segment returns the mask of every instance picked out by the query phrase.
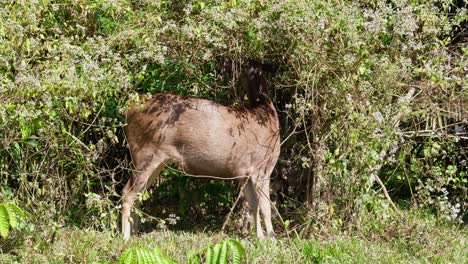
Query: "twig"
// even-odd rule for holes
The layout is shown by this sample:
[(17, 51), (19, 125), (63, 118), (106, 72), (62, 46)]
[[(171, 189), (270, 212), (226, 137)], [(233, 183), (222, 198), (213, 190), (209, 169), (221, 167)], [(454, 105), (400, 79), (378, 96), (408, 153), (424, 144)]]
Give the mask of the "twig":
[(394, 203), (389, 195), (387, 190), (385, 186), (381, 180), (378, 176), (379, 175), (374, 175), (375, 178), (377, 182), (378, 182), (382, 189), (384, 195), (387, 200), (393, 208), (396, 213), (399, 213), (398, 209)]
[(222, 226), (221, 231), (222, 232), (224, 232), (225, 228), (227, 225), (229, 221), (233, 211), (239, 201), (245, 187), (250, 179), (247, 179), (241, 188), (241, 189), (238, 195), (236, 200), (230, 210), (230, 211), (226, 217), (226, 218)]
[(184, 176), (192, 177), (197, 178), (206, 178), (224, 180), (233, 180), (238, 179), (247, 178), (250, 176), (241, 176), (225, 177), (221, 177), (206, 175), (198, 175), (190, 174), (184, 171), (180, 170), (168, 165), (167, 163), (163, 162), (164, 166), (168, 168), (178, 172), (184, 174)]

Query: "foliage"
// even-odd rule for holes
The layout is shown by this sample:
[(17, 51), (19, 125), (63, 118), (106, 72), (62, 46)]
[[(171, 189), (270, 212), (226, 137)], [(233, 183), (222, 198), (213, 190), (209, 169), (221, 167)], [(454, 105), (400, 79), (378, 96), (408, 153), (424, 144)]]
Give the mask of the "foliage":
[(151, 264), (155, 263), (168, 264), (174, 264), (178, 262), (176, 262), (168, 258), (163, 256), (161, 251), (158, 247), (153, 250), (137, 247), (133, 247), (123, 252), (119, 259), (119, 264)]
[[(249, 238), (237, 238), (245, 248), (246, 254), (242, 262), (247, 263), (313, 263), (320, 260), (324, 263), (465, 263), (466, 257), (467, 229), (459, 230), (447, 225), (438, 223), (433, 215), (413, 211), (401, 220), (392, 222), (382, 228), (374, 228), (360, 235), (355, 233), (321, 236), (313, 238), (298, 238), (270, 240), (260, 240)], [(168, 232), (164, 230), (158, 230), (132, 238), (131, 245), (114, 236), (108, 231), (103, 232), (91, 230), (83, 230), (76, 228), (62, 228), (55, 238), (47, 243), (47, 247), (38, 247), (36, 240), (44, 240), (43, 236), (37, 232), (24, 236), (24, 242), (16, 246), (14, 250), (9, 251), (1, 243), (5, 241), (0, 239), (0, 263), (117, 263), (122, 252), (131, 247), (147, 247), (151, 249), (158, 247), (165, 249), (165, 255), (182, 263), (189, 263), (191, 255), (186, 253), (198, 249), (208, 247), (214, 240), (221, 241), (226, 239), (218, 233), (192, 232)]]
[[(238, 264), (245, 255), (245, 250), (239, 241), (233, 239), (229, 239), (224, 241), (220, 242), (215, 245), (211, 245), (191, 257), (189, 263), (223, 264), (228, 263)], [(132, 247), (122, 253), (119, 259), (119, 264), (132, 263), (178, 263), (168, 258), (163, 256), (161, 249), (157, 248), (153, 250), (139, 247)], [(229, 258), (231, 254), (233, 258)]]
[[(35, 1), (20, 0), (0, 2), (0, 198), (15, 196), (26, 210), (35, 213), (34, 226), (46, 236), (55, 234), (57, 227), (71, 225), (115, 232), (117, 228), (121, 188), (132, 172), (123, 129), (127, 101), (138, 93), (169, 92), (201, 97), (233, 105), (244, 105), (244, 93), (238, 89), (239, 68), (247, 61), (256, 61), (268, 65), (276, 71), (268, 76), (269, 92), (278, 109), (284, 139), (282, 155), (276, 170), (273, 196), (281, 214), (294, 224), (309, 223), (302, 234), (359, 228), (369, 212), (376, 214), (387, 212), (388, 202), (379, 198), (380, 187), (374, 183), (377, 176), (383, 179), (394, 200), (408, 201), (410, 206), (428, 208), (442, 219), (461, 221), (466, 214), (467, 132), (466, 122), (468, 98), (466, 83), (467, 56), (466, 39), (466, 8), (457, 1), (396, 0), (388, 1), (250, 1), (171, 1), (129, 0)], [(216, 198), (204, 200), (219, 208)], [(226, 195), (223, 206), (233, 201), (232, 196)], [(305, 208), (300, 216), (295, 208)]]
[(437, 216), (449, 221), (461, 222), (468, 205), (466, 202), (468, 196), (467, 181), (467, 171), (466, 162), (468, 157), (462, 146), (453, 140), (443, 140), (437, 138), (425, 140), (415, 147), (402, 149), (392, 163), (397, 165), (393, 171), (388, 176), (390, 180), (389, 186), (395, 189), (397, 194), (401, 197), (412, 197), (420, 207), (429, 208), (435, 212)]
[(22, 221), (24, 221), (25, 217), (23, 210), (14, 204), (10, 203), (0, 203), (0, 234), (2, 238), (6, 238), (7, 237), (9, 233), (10, 227), (13, 229), (19, 228), (21, 220)]
[(192, 257), (190, 262), (195, 264), (199, 263), (214, 264), (221, 264), (228, 263), (230, 254), (232, 257), (230, 263), (237, 264), (241, 263), (241, 259), (245, 256), (245, 250), (239, 241), (233, 239), (230, 239), (220, 242), (215, 245), (211, 245), (204, 249), (200, 252), (196, 254)]

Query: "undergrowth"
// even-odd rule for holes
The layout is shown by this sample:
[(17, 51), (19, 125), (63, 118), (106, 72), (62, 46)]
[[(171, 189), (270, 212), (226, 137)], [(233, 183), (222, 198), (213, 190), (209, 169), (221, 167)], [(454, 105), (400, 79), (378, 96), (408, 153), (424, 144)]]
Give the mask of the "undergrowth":
[[(245, 251), (244, 263), (465, 263), (468, 258), (466, 250), (468, 243), (468, 231), (462, 226), (455, 226), (449, 223), (441, 223), (428, 213), (418, 212), (405, 212), (386, 226), (367, 226), (368, 232), (349, 232), (328, 236), (300, 237), (290, 230), (289, 237), (284, 233), (279, 235), (276, 240), (258, 240), (254, 238), (230, 237), (239, 241)], [(214, 233), (159, 230), (133, 237), (128, 243), (108, 232), (89, 230), (81, 230), (77, 228), (62, 228), (57, 230), (54, 238), (41, 236), (40, 233), (25, 232), (22, 243), (8, 250), (0, 239), (1, 250), (0, 263), (91, 263), (95, 262), (116, 263), (124, 251), (133, 248), (160, 248), (163, 256), (187, 264), (202, 248), (210, 248), (214, 243), (226, 241), (226, 234)], [(43, 244), (38, 243), (39, 240), (49, 240)]]

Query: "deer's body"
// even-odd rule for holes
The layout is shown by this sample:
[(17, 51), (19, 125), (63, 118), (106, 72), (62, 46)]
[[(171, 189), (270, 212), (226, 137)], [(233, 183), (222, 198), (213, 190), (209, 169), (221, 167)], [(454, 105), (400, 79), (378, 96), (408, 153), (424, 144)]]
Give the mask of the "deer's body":
[(122, 200), (122, 227), (125, 239), (130, 238), (130, 225), (129, 218), (131, 209), (138, 193), (146, 186), (151, 184), (164, 166), (169, 163), (176, 162), (188, 175), (200, 175), (231, 179), (236, 178), (247, 182), (244, 191), (247, 200), (252, 214), (256, 220), (257, 232), (257, 237), (264, 237), (260, 222), (259, 209), (262, 213), (268, 235), (274, 235), (271, 219), (271, 210), (269, 196), (270, 176), (278, 159), (280, 148), (279, 122), (275, 109), (270, 99), (261, 93), (255, 105), (249, 108), (238, 108), (223, 106), (207, 100), (180, 96), (169, 94), (156, 94), (142, 105), (138, 103), (132, 104), (127, 114), (127, 137), (136, 172), (124, 188)]

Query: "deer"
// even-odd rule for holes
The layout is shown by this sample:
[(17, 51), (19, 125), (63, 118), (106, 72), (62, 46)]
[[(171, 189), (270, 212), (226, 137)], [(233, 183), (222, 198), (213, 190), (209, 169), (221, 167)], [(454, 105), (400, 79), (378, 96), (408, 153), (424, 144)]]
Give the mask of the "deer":
[(134, 232), (135, 218), (130, 221), (131, 211), (139, 192), (152, 185), (163, 168), (169, 164), (176, 164), (189, 176), (206, 175), (225, 180), (238, 179), (243, 185), (242, 191), (248, 204), (249, 210), (256, 227), (256, 234), (259, 239), (265, 238), (261, 223), (260, 211), (266, 230), (267, 236), (273, 238), (275, 234), (272, 223), (270, 193), (270, 178), (280, 154), (280, 127), (277, 113), (272, 101), (267, 94), (267, 86), (265, 73), (260, 67), (251, 65), (243, 69), (240, 79), (242, 86), (248, 91), (249, 106), (224, 106), (208, 100), (164, 93), (157, 93), (144, 102), (132, 102), (126, 114), (126, 132), (128, 144), (134, 167), (134, 172), (130, 177), (122, 192), (122, 234), (126, 242)]

